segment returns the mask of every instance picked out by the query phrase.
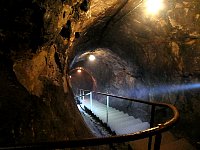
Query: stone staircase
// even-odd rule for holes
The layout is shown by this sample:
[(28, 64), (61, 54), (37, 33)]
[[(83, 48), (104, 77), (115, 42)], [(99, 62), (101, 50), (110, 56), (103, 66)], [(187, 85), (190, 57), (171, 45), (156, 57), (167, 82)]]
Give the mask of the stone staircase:
[(85, 99), (83, 100), (81, 105), (82, 105), (88, 109), (95, 115), (104, 123), (106, 123), (109, 128), (118, 135), (132, 133), (147, 129), (150, 127), (149, 123), (147, 122), (143, 122), (139, 119), (132, 116), (129, 116), (128, 114), (111, 107), (106, 108), (108, 107), (107, 106), (93, 99), (92, 102), (92, 109), (91, 106), (89, 99)]
[[(132, 133), (143, 130), (148, 129), (150, 126), (148, 122), (143, 122), (138, 118), (134, 118), (134, 116), (130, 116), (127, 114), (114, 108), (110, 107), (107, 108), (107, 106), (93, 99), (92, 104), (92, 110), (91, 108), (91, 104), (89, 100), (90, 99), (84, 99), (84, 101), (82, 101), (82, 107), (86, 107), (88, 109), (97, 117), (104, 123), (114, 132), (118, 135)], [(186, 139), (182, 138), (179, 139), (175, 138), (171, 132), (167, 131), (167, 132), (162, 133), (162, 139), (161, 143), (160, 150), (196, 150), (196, 148), (189, 143)], [(114, 144), (112, 149), (117, 150), (147, 150), (148, 148), (148, 138), (144, 138), (146, 139), (136, 140), (137, 141), (115, 144)], [(153, 137), (152, 144), (152, 149), (154, 148), (153, 144), (154, 142), (154, 138), (156, 137)], [(107, 110), (108, 112), (108, 120), (107, 117)]]

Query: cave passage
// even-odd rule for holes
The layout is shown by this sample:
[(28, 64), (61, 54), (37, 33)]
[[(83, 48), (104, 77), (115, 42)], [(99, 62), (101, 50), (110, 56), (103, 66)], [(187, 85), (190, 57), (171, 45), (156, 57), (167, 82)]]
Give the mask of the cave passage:
[[(195, 146), (199, 147), (200, 135), (200, 90), (199, 86), (200, 80), (200, 0), (107, 0), (28, 0), (0, 0), (0, 18), (1, 22), (0, 31), (0, 144), (11, 144), (54, 141), (61, 141), (71, 139), (90, 138), (94, 136), (88, 128), (78, 110), (74, 97), (78, 87), (90, 90), (154, 102), (169, 103), (174, 105), (180, 110), (181, 116), (180, 121), (173, 131), (177, 137), (189, 139)], [(111, 103), (119, 109), (133, 114), (145, 121), (149, 114), (149, 108), (144, 106), (130, 103), (115, 99), (110, 99)], [(91, 55), (95, 56), (92, 62), (88, 59)], [(157, 112), (163, 112), (160, 108)], [(158, 119), (164, 117), (160, 115)]]

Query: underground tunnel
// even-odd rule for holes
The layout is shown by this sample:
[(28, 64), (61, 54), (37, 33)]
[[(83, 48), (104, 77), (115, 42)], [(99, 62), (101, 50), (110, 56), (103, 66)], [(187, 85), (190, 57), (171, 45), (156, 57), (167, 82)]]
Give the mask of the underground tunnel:
[[(76, 140), (87, 138), (95, 138), (89, 119), (83, 117), (76, 102), (77, 95), (79, 89), (105, 93), (154, 103), (158, 102), (170, 104), (176, 107), (180, 114), (180, 118), (174, 127), (168, 131), (176, 139), (177, 143), (185, 149), (198, 149), (200, 145), (200, 134), (199, 130), (200, 122), (200, 18), (200, 0), (110, 0), (106, 1), (100, 0), (14, 0), (1, 0), (0, 5), (0, 46), (0, 147), (22, 144)], [(151, 112), (149, 107), (110, 97), (110, 105), (121, 111), (140, 119), (144, 122), (149, 122)], [(155, 118), (156, 122), (161, 122), (172, 115), (167, 111), (158, 107)], [(93, 97), (106, 105), (106, 96), (97, 95)], [(174, 148), (178, 145), (174, 144), (161, 144), (161, 148)], [(134, 148), (140, 150), (143, 143), (135, 142)], [(96, 57), (93, 61), (88, 60), (89, 55)], [(100, 146), (99, 149), (112, 149), (107, 146)]]

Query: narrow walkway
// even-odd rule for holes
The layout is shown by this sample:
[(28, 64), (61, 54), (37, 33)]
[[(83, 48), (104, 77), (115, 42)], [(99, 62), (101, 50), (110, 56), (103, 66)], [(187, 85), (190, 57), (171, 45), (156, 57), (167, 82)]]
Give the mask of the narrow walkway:
[[(92, 113), (98, 117), (102, 122), (107, 124), (110, 129), (118, 135), (125, 134), (127, 134), (137, 132), (143, 130), (148, 129), (150, 126), (148, 122), (142, 122), (138, 117), (137, 119), (132, 116), (130, 116), (127, 114), (114, 108), (110, 107), (107, 108), (107, 106), (93, 99), (92, 101), (92, 105), (91, 104), (89, 99), (84, 99), (84, 101), (82, 101), (82, 107), (86, 106), (85, 107), (92, 111)], [(92, 107), (91, 109), (91, 105)]]
[[(179, 139), (175, 138), (171, 132), (167, 131), (167, 132), (162, 133), (162, 138), (160, 150), (196, 150), (196, 148), (191, 145), (186, 139), (182, 138)], [(129, 142), (131, 149), (136, 150), (147, 150), (148, 148), (148, 138), (144, 138), (144, 139), (137, 140), (132, 142)], [(155, 137), (153, 137), (153, 142), (154, 144)], [(152, 145), (152, 149), (154, 149), (153, 143)]]

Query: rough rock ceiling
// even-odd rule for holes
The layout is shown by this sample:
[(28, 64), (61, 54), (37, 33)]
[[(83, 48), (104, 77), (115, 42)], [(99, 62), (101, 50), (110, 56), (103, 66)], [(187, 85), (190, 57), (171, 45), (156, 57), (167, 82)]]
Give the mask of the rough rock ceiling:
[[(144, 1), (138, 1), (128, 0), (125, 4), (121, 2), (120, 6), (116, 7), (111, 7), (113, 11), (108, 11), (107, 15), (103, 18), (98, 19), (97, 23), (88, 30), (83, 37), (84, 40), (78, 42), (77, 51), (88, 50), (94, 49), (96, 47), (105, 47), (109, 48), (124, 58), (132, 61), (143, 67), (149, 67), (145, 69), (158, 70), (156, 64), (162, 64), (162, 61), (165, 61), (164, 66), (169, 68), (176, 65), (177, 66), (176, 71), (178, 74), (192, 72), (199, 75), (199, 33), (200, 29), (199, 24), (200, 24), (199, 13), (199, 5), (198, 1), (186, 2), (188, 1), (173, 2), (171, 1), (165, 2), (165, 9), (156, 16), (151, 16), (145, 13)], [(195, 58), (191, 57), (195, 55)], [(167, 62), (171, 62), (168, 65)], [(191, 63), (193, 67), (190, 67)]]

